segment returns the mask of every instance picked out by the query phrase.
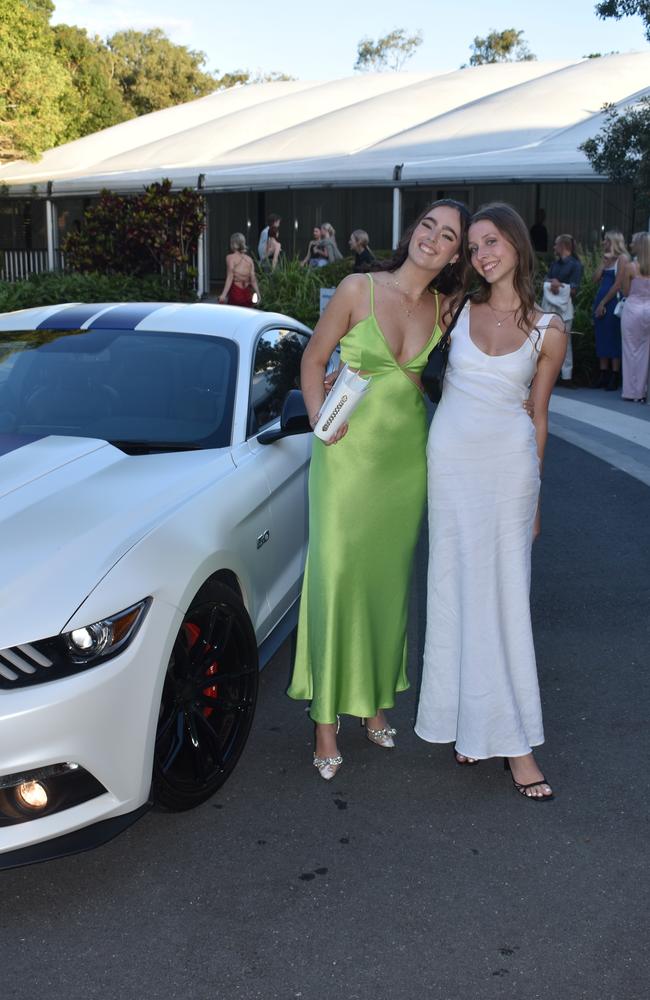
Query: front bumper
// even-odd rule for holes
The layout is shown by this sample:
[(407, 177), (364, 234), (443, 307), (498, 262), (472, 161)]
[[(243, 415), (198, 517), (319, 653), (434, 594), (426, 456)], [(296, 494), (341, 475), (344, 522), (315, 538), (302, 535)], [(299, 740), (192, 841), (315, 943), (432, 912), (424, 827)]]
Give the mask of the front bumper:
[[(139, 631), (128, 648), (114, 659), (68, 678), (13, 691), (0, 690), (0, 776), (31, 772), (63, 761), (78, 764), (103, 786), (104, 792), (69, 808), (0, 828), (0, 869), (75, 851), (109, 839), (149, 806), (154, 740), (166, 667), (183, 614), (176, 608), (154, 599)], [(91, 826), (94, 832), (82, 833)]]
[(102, 821), (42, 842), (0, 854), (0, 871), (56, 859), (90, 850), (108, 842), (139, 819), (153, 805), (150, 799), (134, 811)]

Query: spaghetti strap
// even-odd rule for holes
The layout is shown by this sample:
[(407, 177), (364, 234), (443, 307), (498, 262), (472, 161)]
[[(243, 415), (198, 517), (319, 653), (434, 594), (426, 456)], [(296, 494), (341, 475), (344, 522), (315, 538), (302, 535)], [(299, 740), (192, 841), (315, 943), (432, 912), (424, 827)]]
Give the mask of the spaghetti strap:
[(434, 290), (435, 299), (436, 303), (436, 318), (434, 328), (434, 334), (439, 325), (440, 315), (440, 311), (439, 294), (437, 290)]
[(374, 306), (374, 284), (371, 272), (367, 274), (370, 284), (370, 313), (373, 318), (375, 317)]

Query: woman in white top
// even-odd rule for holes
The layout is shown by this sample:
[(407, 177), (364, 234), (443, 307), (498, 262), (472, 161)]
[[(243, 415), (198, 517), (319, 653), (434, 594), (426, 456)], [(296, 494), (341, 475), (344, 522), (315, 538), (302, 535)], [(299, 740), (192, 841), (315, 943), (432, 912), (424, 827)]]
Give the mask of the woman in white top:
[[(535, 304), (533, 283), (534, 255), (525, 223), (509, 205), (494, 203), (474, 214), (468, 233), (468, 255), (480, 288), (469, 297), (453, 331), (443, 394), (432, 423), (428, 442), (430, 555), (424, 670), (416, 726), (417, 735), (430, 742), (452, 742), (457, 763), (465, 766), (493, 756), (502, 756), (518, 791), (536, 801), (547, 801), (553, 795), (531, 751), (544, 740), (529, 604), (532, 541), (540, 531), (539, 493), (541, 468), (547, 436), (548, 401), (565, 356), (567, 338), (562, 321), (556, 315), (544, 314)], [(531, 384), (532, 423), (522, 406)]]

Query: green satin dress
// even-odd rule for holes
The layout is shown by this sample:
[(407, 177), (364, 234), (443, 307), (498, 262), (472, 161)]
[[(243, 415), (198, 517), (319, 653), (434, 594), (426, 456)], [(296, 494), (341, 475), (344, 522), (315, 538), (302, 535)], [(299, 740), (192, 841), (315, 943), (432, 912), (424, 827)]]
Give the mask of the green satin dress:
[(329, 448), (314, 437), (309, 483), (309, 548), (301, 601), (295, 664), (288, 696), (311, 701), (310, 717), (316, 722), (335, 723), (337, 713), (372, 718), (380, 709), (393, 707), (395, 693), (409, 688), (406, 670), (406, 632), (409, 588), (413, 558), (426, 498), (426, 460), (427, 420), (423, 395), (408, 373), (419, 375), (441, 334), (437, 317), (433, 335), (417, 356), (401, 366), (396, 360), (375, 318), (373, 277), (369, 274), (371, 315), (351, 328), (341, 341), (341, 357), (352, 367), (372, 376), (372, 387), (351, 417), (346, 437)]

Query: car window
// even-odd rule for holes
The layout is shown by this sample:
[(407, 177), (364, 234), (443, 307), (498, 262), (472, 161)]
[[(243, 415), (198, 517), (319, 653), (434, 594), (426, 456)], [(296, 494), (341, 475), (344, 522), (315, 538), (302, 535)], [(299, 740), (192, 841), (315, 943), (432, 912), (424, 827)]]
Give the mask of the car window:
[(61, 435), (100, 438), (128, 450), (159, 450), (220, 447), (230, 444), (237, 368), (237, 346), (231, 341), (221, 337), (174, 333), (98, 330), (35, 331), (29, 334), (0, 333), (0, 434), (34, 436)]
[(300, 387), (300, 366), (303, 352), (309, 340), (309, 336), (290, 329), (281, 328), (265, 331), (260, 337), (255, 348), (251, 386), (248, 433), (253, 436), (280, 416), (282, 406), (289, 390)]

